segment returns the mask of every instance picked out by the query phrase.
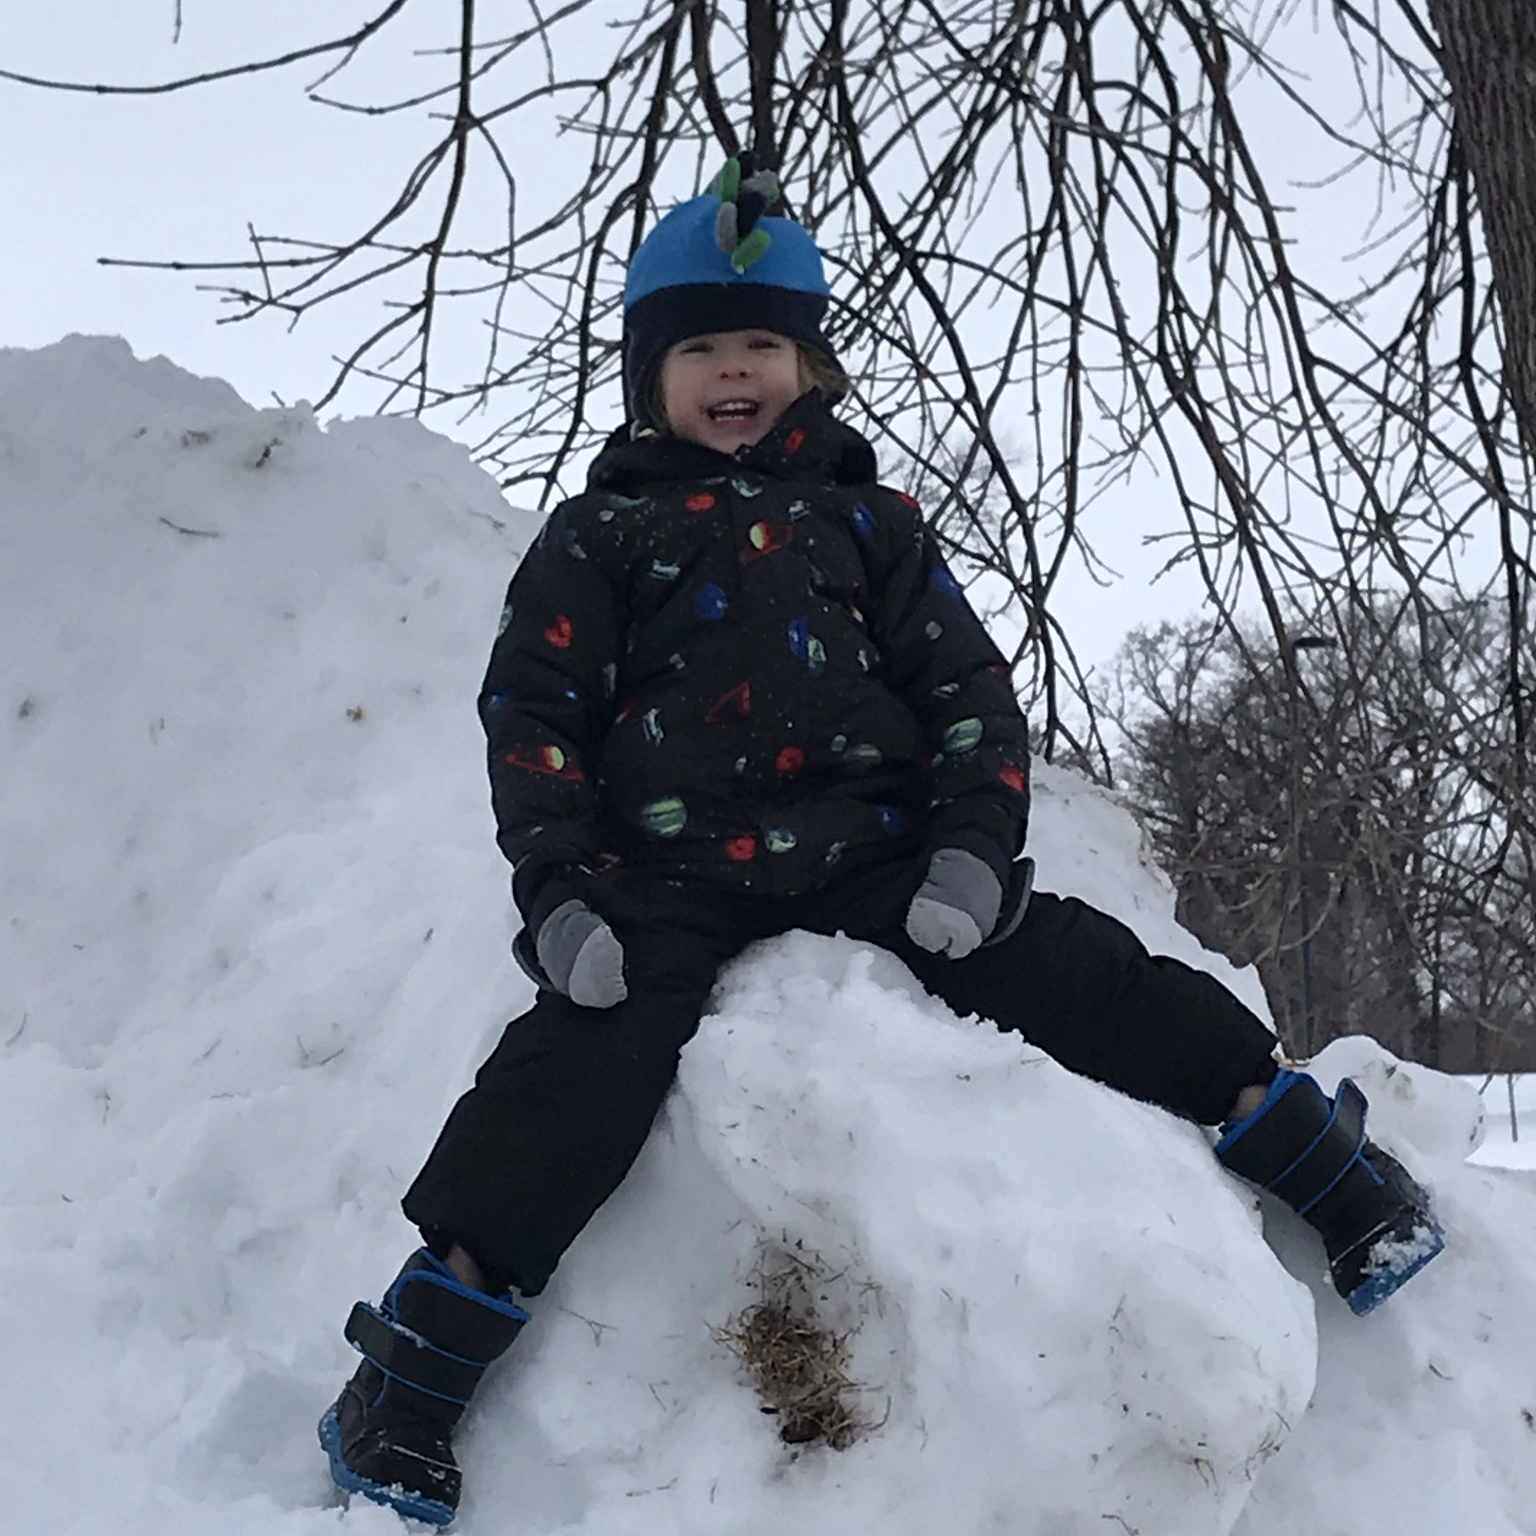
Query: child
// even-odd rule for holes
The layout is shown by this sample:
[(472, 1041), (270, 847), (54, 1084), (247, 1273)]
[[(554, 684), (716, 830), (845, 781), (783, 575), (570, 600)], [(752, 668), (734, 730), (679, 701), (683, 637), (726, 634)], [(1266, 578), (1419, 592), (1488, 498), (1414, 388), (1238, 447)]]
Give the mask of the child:
[(514, 949), (541, 987), (532, 1009), (512, 1023), (453, 1112), (403, 1204), (425, 1239), (376, 1307), (358, 1303), (345, 1334), (366, 1357), (320, 1425), (336, 1482), (429, 1522), (451, 1521), (460, 1494), (450, 1435), (486, 1366), (506, 1349), (529, 1316), (510, 1295), (533, 1296), (636, 1158), (722, 965), (752, 942), (796, 927), (881, 944), (959, 1014), (978, 1013), (1021, 1033), (1071, 1069), (1205, 1125), (1225, 1121), (1217, 1158), (1292, 1204), (1323, 1234), (1336, 1286), (1358, 1313), (1382, 1300), (1443, 1246), (1422, 1190), (1363, 1135), (1363, 1096), (1347, 1081), (1332, 1102), (1312, 1078), (1276, 1067), (1271, 1033), (1210, 976), (1147, 952), (1127, 928), (1079, 901), (1030, 890), (1026, 729), (1002, 658), (946, 568), (911, 499), (878, 485), (872, 448), (828, 412), (844, 382), (821, 327), (828, 292), (816, 246), (793, 220), (762, 216), (774, 184), (732, 161), (717, 191), (675, 208), (636, 251), (624, 294), (624, 380), (630, 421), (593, 463), (587, 491), (556, 509), (514, 576), (480, 699), (498, 833), (525, 925)]

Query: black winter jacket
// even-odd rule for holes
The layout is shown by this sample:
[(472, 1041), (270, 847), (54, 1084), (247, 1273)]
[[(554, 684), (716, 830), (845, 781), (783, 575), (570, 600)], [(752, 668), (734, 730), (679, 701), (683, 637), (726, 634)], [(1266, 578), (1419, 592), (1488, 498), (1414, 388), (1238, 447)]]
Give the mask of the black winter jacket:
[(514, 575), (480, 698), (500, 847), (517, 868), (515, 890), (525, 918), (537, 925), (551, 869), (623, 861), (673, 879), (700, 879), (783, 896), (811, 890), (855, 866), (955, 845), (985, 858), (1007, 890), (1027, 819), (1027, 736), (1004, 661), (948, 571), (910, 498), (877, 485), (873, 449), (810, 393), (792, 406), (764, 439), (729, 456), (673, 436), (614, 437), (590, 469), (588, 490), (555, 510)]

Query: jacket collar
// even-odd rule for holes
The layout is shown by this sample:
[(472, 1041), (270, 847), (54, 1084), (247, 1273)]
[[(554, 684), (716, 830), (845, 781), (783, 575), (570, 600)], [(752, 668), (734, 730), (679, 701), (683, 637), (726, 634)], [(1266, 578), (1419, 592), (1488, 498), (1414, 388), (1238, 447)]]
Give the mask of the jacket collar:
[(623, 491), (659, 481), (694, 480), (728, 476), (745, 468), (782, 481), (845, 485), (870, 483), (878, 477), (874, 449), (857, 431), (831, 416), (822, 393), (814, 388), (795, 401), (761, 440), (729, 454), (672, 435), (651, 433), (633, 439), (627, 426), (615, 432), (592, 465), (588, 477), (589, 489)]

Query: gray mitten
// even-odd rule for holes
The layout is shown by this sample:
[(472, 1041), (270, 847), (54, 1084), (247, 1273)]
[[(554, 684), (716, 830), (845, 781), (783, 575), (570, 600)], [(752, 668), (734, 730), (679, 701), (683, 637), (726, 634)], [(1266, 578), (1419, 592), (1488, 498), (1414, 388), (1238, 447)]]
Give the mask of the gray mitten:
[(628, 997), (623, 972), (624, 955), (622, 945), (606, 922), (581, 900), (569, 899), (554, 909), (539, 927), (534, 946), (538, 961), (553, 987), (582, 1007), (609, 1008)]
[(939, 849), (931, 858), (926, 878), (909, 906), (905, 930), (914, 943), (925, 949), (957, 960), (973, 952), (996, 927), (1003, 894), (999, 879), (982, 859), (960, 848)]

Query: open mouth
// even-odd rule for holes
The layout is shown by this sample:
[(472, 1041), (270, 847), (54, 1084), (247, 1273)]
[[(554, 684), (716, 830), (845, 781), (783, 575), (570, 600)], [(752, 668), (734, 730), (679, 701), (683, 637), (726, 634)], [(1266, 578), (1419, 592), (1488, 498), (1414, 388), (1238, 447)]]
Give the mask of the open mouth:
[(719, 423), (734, 423), (750, 421), (755, 418), (759, 411), (759, 405), (756, 401), (744, 399), (732, 399), (706, 408), (706, 414), (711, 421)]

